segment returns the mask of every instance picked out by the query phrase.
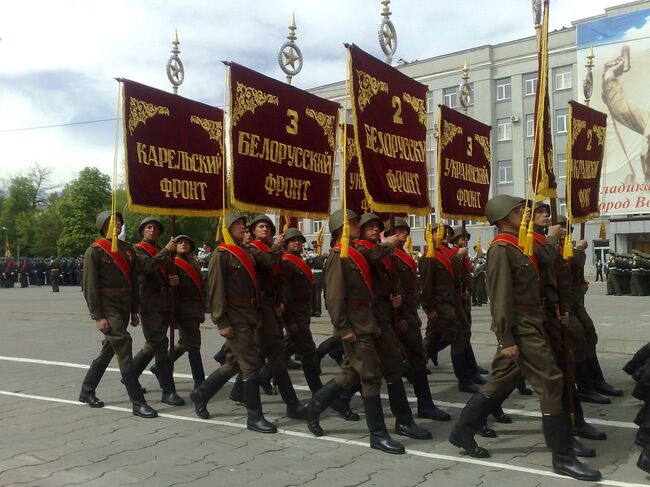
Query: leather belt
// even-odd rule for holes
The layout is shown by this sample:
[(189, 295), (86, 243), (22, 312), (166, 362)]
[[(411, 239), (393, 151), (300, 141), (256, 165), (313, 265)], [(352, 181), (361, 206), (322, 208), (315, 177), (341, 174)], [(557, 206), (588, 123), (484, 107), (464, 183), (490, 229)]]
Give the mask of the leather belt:
[(437, 290), (452, 289), (453, 289), (455, 285), (451, 284), (438, 284), (440, 285), (436, 285), (433, 287)]
[(514, 305), (514, 310), (515, 312), (526, 313), (543, 313), (544, 310), (542, 306), (522, 305)]
[(227, 303), (230, 305), (252, 305), (256, 304), (256, 298), (252, 297), (246, 298), (248, 297), (227, 297)]
[(127, 294), (132, 292), (132, 288), (100, 288), (100, 292), (106, 294)]
[(346, 299), (346, 304), (351, 307), (366, 308), (370, 308), (372, 305), (372, 301), (357, 300), (353, 299), (348, 299), (347, 301)]

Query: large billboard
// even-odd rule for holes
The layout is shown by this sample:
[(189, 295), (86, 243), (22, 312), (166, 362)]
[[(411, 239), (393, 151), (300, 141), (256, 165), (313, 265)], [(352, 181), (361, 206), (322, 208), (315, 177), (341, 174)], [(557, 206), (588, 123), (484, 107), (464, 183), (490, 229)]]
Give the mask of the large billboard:
[(589, 48), (593, 47), (594, 56), (593, 79), (593, 93), (590, 106), (607, 114), (607, 123), (604, 172), (601, 182), (601, 213), (609, 216), (650, 213), (650, 98), (648, 94), (648, 74), (650, 70), (650, 8), (615, 16), (601, 18), (577, 24), (577, 56), (580, 79), (584, 79), (586, 71), (585, 63)]

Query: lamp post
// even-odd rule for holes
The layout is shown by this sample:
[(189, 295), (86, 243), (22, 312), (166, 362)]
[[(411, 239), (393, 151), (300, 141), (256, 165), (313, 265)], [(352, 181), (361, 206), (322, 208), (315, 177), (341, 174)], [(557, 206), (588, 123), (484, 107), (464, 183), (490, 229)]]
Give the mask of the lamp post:
[(8, 230), (6, 226), (3, 226), (2, 229), (4, 230), (5, 236), (5, 250), (4, 255), (5, 257), (9, 257), (9, 247), (8, 234)]

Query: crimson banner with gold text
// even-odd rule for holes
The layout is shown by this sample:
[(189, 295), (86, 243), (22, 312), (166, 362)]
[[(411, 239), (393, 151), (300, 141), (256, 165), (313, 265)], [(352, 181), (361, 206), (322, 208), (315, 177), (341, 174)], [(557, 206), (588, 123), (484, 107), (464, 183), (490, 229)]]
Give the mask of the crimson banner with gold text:
[(479, 221), (485, 221), (484, 209), (489, 197), (491, 166), (490, 137), (491, 127), (446, 106), (440, 104), (438, 156), (438, 207), (443, 218)]
[(359, 166), (358, 151), (354, 131), (354, 126), (351, 124), (347, 124), (346, 130), (344, 133), (346, 137), (346, 165), (345, 163), (346, 171), (345, 179), (346, 187), (346, 207), (351, 210), (360, 215), (370, 211), (363, 187)]
[(223, 110), (124, 79), (124, 100), (123, 112), (125, 147), (126, 181), (129, 209), (140, 212), (192, 216), (217, 216), (223, 205), (224, 152), (223, 147)]
[(567, 146), (567, 213), (572, 222), (581, 223), (599, 215), (599, 195), (603, 158), (604, 158), (607, 115), (603, 113), (571, 100), (569, 104), (569, 134)]
[(349, 55), (355, 136), (357, 142), (360, 171), (366, 198), (373, 212), (409, 213), (427, 216), (431, 211), (428, 195), (427, 180), (426, 149), (427, 116), (426, 107), (427, 87), (405, 75), (398, 70), (366, 53), (354, 45), (348, 47)]
[(230, 123), (233, 164), (231, 194), (234, 205), (244, 210), (262, 212), (278, 211), (287, 216), (326, 217), (329, 213), (339, 105), (231, 62), (230, 67)]

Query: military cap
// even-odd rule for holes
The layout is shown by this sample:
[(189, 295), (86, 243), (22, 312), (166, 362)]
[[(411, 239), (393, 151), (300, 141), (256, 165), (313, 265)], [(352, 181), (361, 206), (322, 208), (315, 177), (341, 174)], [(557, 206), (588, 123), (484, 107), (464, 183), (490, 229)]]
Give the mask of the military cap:
[(452, 242), (458, 238), (462, 236), (466, 236), (468, 240), (470, 239), (471, 235), (469, 232), (465, 231), (463, 232), (462, 226), (459, 226), (453, 229), (453, 235), (451, 240)]
[[(403, 218), (399, 217), (395, 217), (394, 220), (395, 224), (395, 228), (401, 227), (406, 228), (410, 232), (410, 226), (407, 220)], [(384, 234), (387, 236), (393, 235), (393, 229), (391, 226), (391, 218), (385, 222), (384, 226), (385, 230)]]
[(238, 212), (233, 212), (228, 214), (227, 214), (225, 219), (226, 225), (227, 228), (231, 228), (229, 227), (234, 223), (239, 220), (243, 220), (244, 225), (246, 225), (246, 217), (245, 215)]
[(269, 224), (272, 233), (274, 236), (276, 232), (276, 228), (271, 218), (264, 214), (262, 214), (255, 216), (249, 225), (249, 229), (252, 234), (256, 225), (261, 222), (265, 222)]
[(302, 233), (301, 231), (296, 228), (288, 228), (286, 232), (284, 232), (285, 242), (285, 243), (292, 239), (299, 238), (301, 239), (302, 243), (306, 243), (306, 239)]
[(549, 204), (543, 201), (538, 201), (534, 206), (534, 211), (544, 208), (550, 215), (551, 211), (551, 208)]
[(361, 227), (367, 223), (371, 222), (369, 221), (377, 220), (382, 230), (384, 229), (384, 224), (378, 216), (372, 213), (363, 213), (365, 214), (361, 215), (359, 223)]
[(509, 195), (496, 195), (487, 202), (485, 209), (485, 214), (490, 224), (493, 225), (498, 221), (505, 218), (510, 212), (521, 205), (524, 200), (522, 198)]
[[(331, 233), (342, 228), (344, 223), (344, 216), (343, 209), (339, 209), (332, 213), (329, 218), (329, 229)], [(360, 217), (353, 211), (347, 208), (346, 213), (348, 220), (358, 219)]]
[[(97, 216), (96, 223), (96, 228), (100, 233), (106, 222), (110, 219), (111, 215), (111, 210), (104, 210)], [(124, 220), (122, 213), (116, 211), (116, 215), (120, 220), (123, 224)]]
[(155, 217), (145, 217), (140, 223), (138, 230), (140, 235), (143, 235), (143, 230), (144, 226), (148, 223), (153, 222), (157, 223), (159, 225), (161, 234), (164, 233), (164, 227), (161, 221)]
[(192, 250), (194, 250), (195, 246), (193, 241), (189, 236), (184, 234), (177, 235), (175, 239), (177, 243), (181, 240), (184, 239), (184, 240), (188, 240), (190, 244)]

